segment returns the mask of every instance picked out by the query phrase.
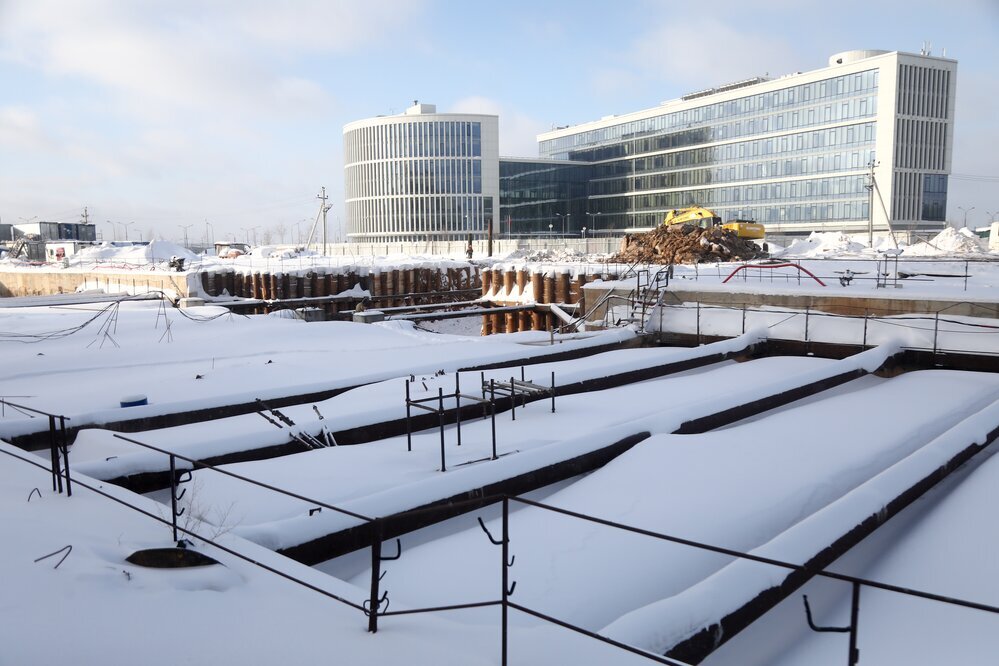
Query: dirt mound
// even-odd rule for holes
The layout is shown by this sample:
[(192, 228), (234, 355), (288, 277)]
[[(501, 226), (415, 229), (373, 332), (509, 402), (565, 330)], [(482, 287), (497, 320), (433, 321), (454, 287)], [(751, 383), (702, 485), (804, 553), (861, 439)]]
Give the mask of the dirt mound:
[(661, 226), (649, 232), (624, 236), (619, 254), (611, 258), (611, 262), (628, 263), (642, 262), (647, 263), (676, 264), (737, 261), (748, 260), (765, 256), (759, 247), (750, 241), (738, 237), (735, 232), (721, 227), (703, 228), (686, 224), (677, 224), (668, 226)]

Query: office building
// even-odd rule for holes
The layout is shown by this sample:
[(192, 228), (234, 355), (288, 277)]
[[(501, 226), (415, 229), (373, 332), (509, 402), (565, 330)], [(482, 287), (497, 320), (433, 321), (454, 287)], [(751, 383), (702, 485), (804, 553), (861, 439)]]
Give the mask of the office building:
[(344, 127), (345, 199), (348, 239), (356, 242), (482, 239), (494, 224), (499, 201), (498, 117), (494, 115), (437, 113), (435, 105), (415, 103), (403, 113), (353, 122)]
[[(885, 233), (889, 220), (896, 232), (934, 232), (944, 226), (953, 137), (956, 62), (945, 58), (888, 51), (849, 51), (832, 56), (826, 68), (769, 79), (760, 77), (689, 94), (649, 109), (539, 134), (539, 155), (557, 165), (575, 161), (588, 170), (584, 209), (575, 197), (549, 204), (548, 222), (539, 221), (535, 211), (525, 217), (503, 199), (501, 216), (515, 232), (561, 226), (561, 216), (569, 213), (568, 235), (578, 235), (584, 226), (621, 231), (660, 225), (667, 211), (700, 204), (725, 218), (763, 221), (769, 233), (793, 235), (819, 230)], [(516, 177), (504, 182), (504, 188), (518, 186)]]

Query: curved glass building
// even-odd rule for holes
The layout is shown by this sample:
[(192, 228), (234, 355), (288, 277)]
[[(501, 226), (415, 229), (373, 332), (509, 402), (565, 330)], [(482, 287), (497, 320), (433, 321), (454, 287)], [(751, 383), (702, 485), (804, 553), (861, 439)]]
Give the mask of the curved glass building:
[(415, 103), (402, 114), (372, 118), (353, 122), (344, 127), (345, 200), (348, 238), (356, 242), (408, 242), (428, 240), (460, 240), (485, 238), (493, 224), (499, 196), (498, 117), (490, 115), (437, 113), (435, 105)]

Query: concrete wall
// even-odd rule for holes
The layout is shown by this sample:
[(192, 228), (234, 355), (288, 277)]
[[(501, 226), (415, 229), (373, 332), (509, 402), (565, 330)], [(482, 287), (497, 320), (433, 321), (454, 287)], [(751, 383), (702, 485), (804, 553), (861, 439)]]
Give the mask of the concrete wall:
[(63, 271), (25, 270), (16, 272), (0, 272), (0, 297), (45, 295), (74, 292), (87, 289), (102, 290), (108, 293), (142, 293), (160, 290), (175, 294), (179, 297), (201, 296), (200, 283), (196, 273), (174, 273), (162, 271), (135, 271), (123, 272), (103, 271), (96, 273), (67, 270)]

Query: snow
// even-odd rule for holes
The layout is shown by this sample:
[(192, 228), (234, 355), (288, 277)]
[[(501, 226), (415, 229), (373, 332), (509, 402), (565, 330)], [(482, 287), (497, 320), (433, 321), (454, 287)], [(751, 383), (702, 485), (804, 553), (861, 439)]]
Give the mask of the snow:
[(864, 245), (855, 241), (848, 235), (841, 232), (812, 232), (807, 239), (793, 241), (790, 245), (782, 250), (770, 252), (773, 257), (819, 257), (830, 256), (859, 255), (866, 249)]
[[(609, 344), (636, 337), (628, 329), (557, 337), (556, 346), (525, 346), (550, 340), (546, 332), (529, 332), (477, 338), (442, 336), (415, 330), (410, 322), (395, 322), (371, 325), (332, 321), (311, 323), (274, 317), (241, 317), (214, 305), (180, 311), (165, 308), (159, 302), (126, 302), (97, 312), (86, 305), (35, 312), (30, 308), (10, 312), (5, 318), (9, 327), (24, 324), (17, 340), (37, 344), (43, 340), (45, 351), (9, 357), (0, 384), (0, 395), (26, 396), (15, 401), (40, 410), (67, 414), (75, 424), (97, 424), (290, 395), (350, 387), (398, 376), (400, 366), (418, 374)], [(9, 437), (48, 426), (8, 410), (0, 421), (0, 436)], [(150, 405), (121, 409), (120, 397), (135, 394), (147, 394)], [(114, 390), (88, 391), (84, 387), (112, 385)]]
[[(874, 387), (778, 413), (743, 426), (697, 435), (653, 435), (596, 472), (549, 498), (551, 505), (648, 530), (748, 551), (763, 544), (887, 468), (958, 421), (999, 397), (999, 378), (985, 376), (970, 378), (964, 373), (937, 371), (910, 373)], [(540, 509), (521, 510), (511, 525), (511, 552), (517, 555), (518, 602), (596, 631), (637, 607), (677, 594), (727, 564), (728, 558), (621, 533), (602, 526), (567, 520)], [(472, 557), (489, 546), (476, 525), (464, 532), (405, 552), (394, 568), (393, 592), (408, 603), (434, 605), (488, 592), (490, 558)], [(469, 556), (449, 565), (447, 585), (417, 574), (449, 552), (463, 552)], [(585, 603), (593, 588), (588, 582), (598, 570), (604, 595), (600, 604)], [(650, 650), (659, 647), (632, 630), (627, 641)], [(900, 425), (892, 415), (904, 395), (908, 418)], [(803, 437), (802, 424), (822, 422), (824, 427)], [(659, 616), (653, 621), (639, 623), (643, 632), (663, 625)], [(850, 418), (829, 420), (827, 414), (850, 414)], [(686, 627), (686, 613), (674, 621)], [(648, 426), (649, 421), (634, 421), (636, 427)], [(500, 526), (494, 522), (489, 528), (495, 535)]]
[(980, 238), (967, 228), (956, 229), (952, 227), (947, 227), (931, 240), (918, 243), (905, 249), (905, 256), (954, 256), (983, 255), (987, 253), (987, 248)]
[[(580, 455), (630, 435), (651, 434), (603, 468), (542, 491), (544, 503), (647, 529), (793, 561), (805, 560), (969, 442), (980, 440), (999, 418), (999, 378), (991, 374), (934, 370), (865, 378), (708, 433), (671, 435), (683, 422), (854, 370), (875, 371), (904, 345), (925, 345), (934, 327), (887, 320), (866, 333), (879, 347), (843, 360), (780, 357), (725, 363), (604, 391), (558, 397), (555, 415), (543, 401), (497, 417), (499, 460), (490, 461), (490, 421), (463, 422), (460, 450), (452, 426), (446, 429), (447, 472), (441, 472), (438, 431), (416, 433), (409, 453), (403, 436), (226, 467), (232, 471), (373, 517), (402, 511)], [(4, 526), (5, 615), (0, 632), (4, 663), (99, 663), (132, 653), (148, 663), (302, 663), (336, 658), (344, 663), (496, 664), (499, 660), (499, 609), (384, 617), (378, 635), (367, 635), (363, 614), (204, 543), (195, 544), (223, 565), (194, 571), (152, 571), (123, 561), (136, 548), (171, 545), (168, 527), (76, 485), (72, 499), (52, 494), (49, 474), (6, 455), (44, 461), (0, 442), (0, 520)], [(189, 318), (156, 302), (0, 308), (5, 355), (0, 394), (88, 425), (323, 390), (350, 389), (334, 397), (282, 408), (302, 431), (347, 429), (401, 416), (405, 376), (414, 375), (416, 391), (453, 390), (456, 370), (482, 364), (508, 364), (484, 375), (500, 380), (519, 375), (519, 359), (635, 339), (630, 329), (561, 337), (553, 347), (543, 331), (484, 337), (431, 334), (403, 321), (373, 325), (235, 316), (218, 307), (188, 309)], [(523, 506), (510, 513), (513, 601), (651, 650), (660, 650), (781, 580), (784, 573)], [(836, 564), (876, 580), (999, 605), (994, 556), (999, 544), (986, 525), (995, 502), (999, 465), (990, 458), (956, 474)], [(205, 471), (197, 471), (182, 503), (191, 515), (204, 515), (221, 543), (255, 561), (359, 603), (368, 596), (369, 575), (362, 565), (307, 568), (271, 552), (358, 522), (328, 510), (309, 516), (311, 505)], [(402, 558), (386, 566), (392, 609), (498, 599), (499, 554), (474, 521), (483, 515), (493, 536), (501, 533), (495, 507), (453, 519), (422, 536), (404, 535)], [(860, 630), (863, 663), (990, 663), (998, 648), (993, 616), (865, 590)], [(748, 315), (703, 311), (700, 331), (746, 336), (696, 349), (630, 349), (526, 367), (526, 377), (545, 385), (554, 370), (558, 385), (746, 346), (748, 341), (788, 334), (804, 322), (776, 309)], [(804, 628), (799, 597), (746, 631), (705, 664), (838, 664), (846, 654), (844, 635), (815, 635)], [(138, 450), (106, 428), (87, 427), (69, 451), (74, 477), (162, 517), (164, 504), (90, 478), (162, 469), (164, 455)], [(125, 435), (198, 457), (284, 442), (289, 434), (252, 414)], [(512, 611), (513, 663), (631, 663), (625, 654)], [(468, 264), (431, 257), (327, 258), (262, 248), (238, 260), (199, 259), (201, 268), (295, 272), (323, 267), (378, 272), (398, 265), (460, 267)], [(969, 290), (957, 280), (908, 281), (890, 296), (912, 300), (930, 296), (994, 304), (999, 275), (992, 262), (969, 261)], [(834, 233), (785, 250), (825, 278), (847, 269), (872, 272), (875, 254)], [(674, 282), (707, 290), (829, 294), (791, 277), (719, 284), (734, 266), (677, 267)], [(195, 262), (169, 243), (95, 253), (81, 262), (155, 266), (176, 255)], [(819, 623), (845, 625), (849, 590), (813, 584)], [(586, 270), (574, 255), (549, 254), (503, 260), (557, 272)], [(948, 257), (982, 258), (965, 232), (944, 233), (931, 242)], [(45, 429), (36, 420), (6, 408), (0, 416), (0, 438)], [(859, 328), (810, 319), (810, 332), (857, 343)], [(876, 295), (870, 273), (834, 293)], [(963, 272), (927, 253), (933, 261), (911, 261), (923, 273)], [(957, 343), (961, 348), (991, 348), (994, 332), (987, 330)], [(74, 549), (63, 564), (35, 559), (68, 544)], [(150, 406), (120, 408), (122, 396), (147, 394)], [(176, 649), (148, 647), (158, 631), (175, 638)], [(481, 374), (461, 372), (462, 390), (476, 392)], [(669, 310), (686, 327), (690, 312)], [(903, 259), (925, 250), (905, 248)]]
[[(414, 660), (419, 663), (452, 664), (496, 664), (498, 632), (465, 628), (459, 635), (446, 618), (430, 615), (396, 617), (375, 639), (364, 633), (368, 621), (359, 611), (261, 569), (248, 562), (201, 543), (197, 548), (221, 562), (222, 566), (184, 570), (154, 570), (128, 564), (124, 559), (136, 549), (171, 546), (169, 527), (75, 485), (72, 499), (51, 493), (49, 473), (0, 454), (0, 521), (4, 526), (4, 593), (0, 601), (4, 619), (0, 626), (3, 661), (10, 664), (113, 663), (140, 661), (145, 664), (208, 663), (320, 663), (334, 653), (343, 663), (376, 665)], [(226, 533), (217, 540), (257, 562), (359, 604), (368, 592), (289, 560)], [(163, 505), (105, 485), (101, 489), (157, 515), (163, 515)], [(58, 556), (34, 563), (35, 559), (70, 544), (74, 549), (57, 569)], [(0, 450), (26, 455), (0, 442)], [(25, 501), (34, 487), (42, 494)]]

